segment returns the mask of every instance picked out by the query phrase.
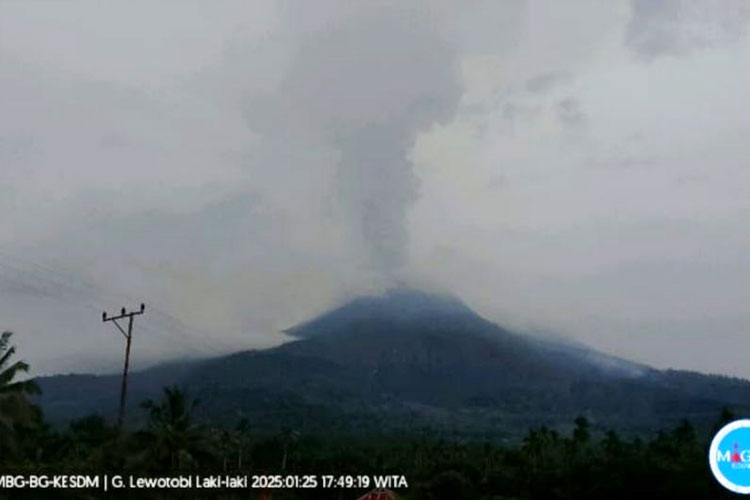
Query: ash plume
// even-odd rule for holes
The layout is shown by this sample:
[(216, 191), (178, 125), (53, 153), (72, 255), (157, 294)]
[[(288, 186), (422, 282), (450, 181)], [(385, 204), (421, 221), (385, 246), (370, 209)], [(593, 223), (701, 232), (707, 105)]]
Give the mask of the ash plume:
[(438, 121), (450, 118), (457, 105), (461, 90), (455, 74), (453, 49), (427, 20), (410, 13), (376, 12), (359, 16), (341, 26), (316, 33), (304, 40), (277, 97), (296, 110), (295, 121), (302, 112), (305, 127), (314, 130), (319, 139), (336, 149), (339, 159), (335, 181), (336, 209), (345, 214), (356, 248), (365, 256), (370, 269), (386, 277), (393, 277), (405, 263), (408, 240), (406, 224), (407, 211), (417, 195), (417, 182), (408, 156), (417, 132)]

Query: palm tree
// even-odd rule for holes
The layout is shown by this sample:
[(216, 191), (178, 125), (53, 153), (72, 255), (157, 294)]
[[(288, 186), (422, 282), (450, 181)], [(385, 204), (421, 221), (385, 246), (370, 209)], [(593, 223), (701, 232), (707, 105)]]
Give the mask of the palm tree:
[(140, 406), (149, 412), (149, 418), (148, 429), (141, 434), (148, 442), (147, 458), (151, 465), (161, 469), (183, 469), (197, 464), (199, 459), (210, 458), (208, 450), (207, 435), (201, 427), (193, 422), (192, 412), (199, 402), (190, 398), (178, 387), (164, 388), (164, 399), (159, 403), (149, 400)]
[(18, 444), (17, 434), (19, 430), (39, 422), (41, 414), (40, 410), (28, 400), (28, 396), (42, 392), (33, 380), (16, 380), (19, 374), (28, 373), (29, 365), (22, 361), (11, 361), (16, 349), (10, 343), (12, 332), (6, 331), (0, 335), (0, 448), (4, 448), (12, 452), (17, 450)]
[(287, 466), (288, 450), (289, 452), (290, 447), (294, 447), (299, 441), (300, 434), (298, 431), (291, 429), (285, 429), (283, 433), (284, 444), (283, 445), (283, 454), (281, 468), (282, 471), (285, 471)]

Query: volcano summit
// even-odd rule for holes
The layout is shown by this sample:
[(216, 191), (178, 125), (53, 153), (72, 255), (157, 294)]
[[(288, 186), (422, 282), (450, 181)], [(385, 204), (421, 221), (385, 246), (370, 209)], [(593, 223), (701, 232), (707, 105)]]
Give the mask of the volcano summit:
[[(514, 333), (484, 319), (457, 299), (408, 290), (393, 290), (381, 296), (362, 297), (287, 331), (295, 340), (275, 348), (242, 352), (209, 360), (162, 365), (132, 375), (131, 409), (142, 399), (155, 396), (165, 385), (179, 384), (201, 401), (200, 412), (227, 424), (245, 417), (257, 427), (272, 430), (289, 427), (317, 432), (367, 433), (402, 432), (417, 429), (460, 435), (517, 435), (533, 425), (561, 426), (571, 422), (577, 415), (584, 415), (597, 427), (638, 431), (688, 418), (699, 426), (709, 427), (723, 407), (742, 410), (750, 399), (749, 381), (677, 371), (660, 371), (581, 347)], [(40, 379), (44, 392), (40, 402), (53, 420), (79, 417), (92, 412), (111, 413), (117, 400), (118, 376), (68, 375)]]

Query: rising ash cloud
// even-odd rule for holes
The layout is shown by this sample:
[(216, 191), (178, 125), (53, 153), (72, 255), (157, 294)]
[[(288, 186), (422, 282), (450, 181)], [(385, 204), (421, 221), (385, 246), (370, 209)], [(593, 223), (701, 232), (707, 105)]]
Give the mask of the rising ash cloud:
[[(338, 156), (335, 179), (335, 209), (346, 215), (356, 246), (367, 257), (370, 269), (385, 277), (394, 279), (405, 264), (408, 248), (407, 213), (411, 204), (417, 198), (418, 185), (409, 156), (416, 135), (425, 128), (452, 117), (461, 95), (461, 87), (458, 81), (455, 50), (420, 13), (407, 11), (401, 13), (383, 12), (357, 17), (352, 21), (310, 34), (302, 39), (287, 74), (276, 92), (247, 109), (251, 129), (256, 124), (262, 130), (269, 122), (266, 113), (276, 114), (269, 121), (275, 124), (270, 133), (275, 139), (293, 143), (300, 133), (315, 140), (318, 147), (332, 147)], [(277, 114), (283, 109), (295, 110), (284, 117)], [(287, 131), (297, 131), (297, 136)]]

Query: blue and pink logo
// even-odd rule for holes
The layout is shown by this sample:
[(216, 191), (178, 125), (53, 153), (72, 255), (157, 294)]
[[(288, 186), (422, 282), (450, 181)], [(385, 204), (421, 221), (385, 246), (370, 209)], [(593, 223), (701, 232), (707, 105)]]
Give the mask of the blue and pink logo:
[(709, 460), (712, 472), (721, 485), (734, 492), (744, 494), (750, 494), (750, 420), (745, 419), (732, 422), (723, 427), (716, 435), (712, 441), (709, 453)]

